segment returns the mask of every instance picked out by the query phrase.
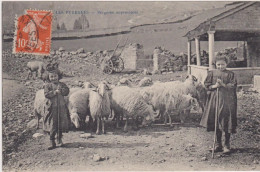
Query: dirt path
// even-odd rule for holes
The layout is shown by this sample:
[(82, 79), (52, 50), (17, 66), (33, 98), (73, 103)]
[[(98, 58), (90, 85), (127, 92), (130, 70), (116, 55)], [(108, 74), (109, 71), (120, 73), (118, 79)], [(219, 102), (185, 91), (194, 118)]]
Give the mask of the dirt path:
[[(203, 128), (198, 127), (197, 117), (193, 115), (189, 121), (183, 125), (177, 124), (172, 128), (158, 124), (151, 127), (144, 128), (137, 131), (130, 130), (127, 134), (120, 129), (109, 128), (107, 134), (103, 135), (93, 135), (95, 138), (81, 138), (80, 135), (84, 132), (74, 131), (64, 134), (64, 148), (59, 148), (49, 151), (45, 150), (49, 143), (49, 136), (44, 136), (37, 139), (30, 139), (18, 149), (18, 153), (14, 154), (13, 159), (8, 163), (13, 165), (4, 167), (9, 170), (14, 169), (35, 171), (56, 170), (148, 170), (260, 170), (259, 159), (260, 151), (259, 143), (252, 141), (250, 143), (246, 140), (252, 137), (252, 133), (239, 131), (232, 138), (232, 146), (234, 149), (232, 154), (228, 156), (224, 156), (218, 153), (215, 159), (211, 159), (211, 154), (208, 150), (212, 143), (212, 133), (205, 132)], [(106, 158), (103, 161), (95, 162), (93, 158), (94, 153)], [(112, 127), (112, 121), (107, 125)]]

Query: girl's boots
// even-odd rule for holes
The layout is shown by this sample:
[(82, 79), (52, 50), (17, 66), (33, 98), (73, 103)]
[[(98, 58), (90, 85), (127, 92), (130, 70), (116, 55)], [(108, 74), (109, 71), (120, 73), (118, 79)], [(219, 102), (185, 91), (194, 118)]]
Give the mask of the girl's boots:
[(226, 132), (225, 133), (225, 140), (224, 149), (223, 153), (230, 153), (230, 133)]
[(48, 150), (51, 150), (56, 148), (56, 145), (55, 140), (50, 140), (50, 147), (49, 145)]
[(63, 147), (63, 144), (61, 136), (60, 138), (57, 138), (57, 142), (58, 146)]
[(223, 151), (222, 140), (222, 132), (219, 130), (217, 130), (216, 133), (217, 141), (216, 146), (214, 151), (217, 152), (222, 152)]

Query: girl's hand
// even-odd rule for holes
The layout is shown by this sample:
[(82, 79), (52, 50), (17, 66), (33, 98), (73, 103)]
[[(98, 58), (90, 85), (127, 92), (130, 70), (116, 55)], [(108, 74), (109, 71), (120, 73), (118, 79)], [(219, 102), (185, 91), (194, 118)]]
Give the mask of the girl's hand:
[(222, 80), (218, 79), (217, 82), (220, 86), (225, 87), (227, 85), (225, 84), (224, 84)]
[(57, 89), (56, 91), (55, 89), (55, 93), (56, 95), (61, 93), (61, 91)]
[(216, 84), (211, 87), (213, 88), (218, 88), (222, 86), (217, 82)]

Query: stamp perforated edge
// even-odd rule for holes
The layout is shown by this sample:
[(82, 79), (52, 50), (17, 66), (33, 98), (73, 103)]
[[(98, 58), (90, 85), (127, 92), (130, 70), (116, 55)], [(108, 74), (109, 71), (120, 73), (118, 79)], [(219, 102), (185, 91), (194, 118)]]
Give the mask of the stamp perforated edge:
[(50, 50), (49, 54), (33, 53), (24, 52), (20, 52), (16, 53), (15, 50), (16, 43), (17, 37), (17, 32), (18, 18), (23, 15), (26, 15), (28, 10), (34, 11), (45, 12), (51, 12), (52, 14), (52, 20), (53, 18), (53, 11), (51, 10), (41, 10), (29, 8), (30, 9), (25, 9), (23, 14), (19, 16), (16, 13), (15, 16), (15, 27), (13, 41), (12, 53), (16, 55), (17, 54), (25, 54), (39, 56), (49, 56), (51, 55), (52, 39), (52, 27), (53, 21), (51, 21), (51, 25), (50, 28), (51, 26), (50, 39)]

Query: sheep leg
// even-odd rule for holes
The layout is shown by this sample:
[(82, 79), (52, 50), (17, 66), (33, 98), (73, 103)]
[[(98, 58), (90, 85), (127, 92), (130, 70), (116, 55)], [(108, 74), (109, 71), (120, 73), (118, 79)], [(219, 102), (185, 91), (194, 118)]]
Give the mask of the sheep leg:
[(118, 120), (120, 120), (118, 115), (115, 115), (116, 121), (116, 128), (120, 128), (119, 123), (120, 121)]
[(136, 117), (135, 122), (136, 126), (135, 126), (134, 130), (138, 130), (139, 128), (138, 121), (139, 123), (138, 118), (139, 117)]
[(29, 80), (30, 77), (32, 77), (32, 73), (29, 69), (28, 74), (26, 80)]
[(169, 112), (168, 115), (169, 119), (170, 127), (173, 127), (172, 123), (171, 114)]
[(105, 133), (105, 119), (103, 118), (101, 118), (102, 126), (102, 131), (104, 135)]
[(128, 117), (126, 117), (126, 120), (124, 128), (124, 132), (127, 132), (128, 119)]
[(38, 114), (36, 110), (35, 108), (34, 113), (37, 119), (37, 124), (36, 129), (39, 129), (39, 124), (40, 118), (40, 114)]
[(97, 123), (97, 127), (96, 134), (99, 135), (100, 133), (100, 119), (101, 121), (100, 117), (97, 117), (97, 121), (96, 119)]
[(166, 112), (163, 113), (164, 119), (164, 124), (166, 127), (167, 123), (167, 116)]

